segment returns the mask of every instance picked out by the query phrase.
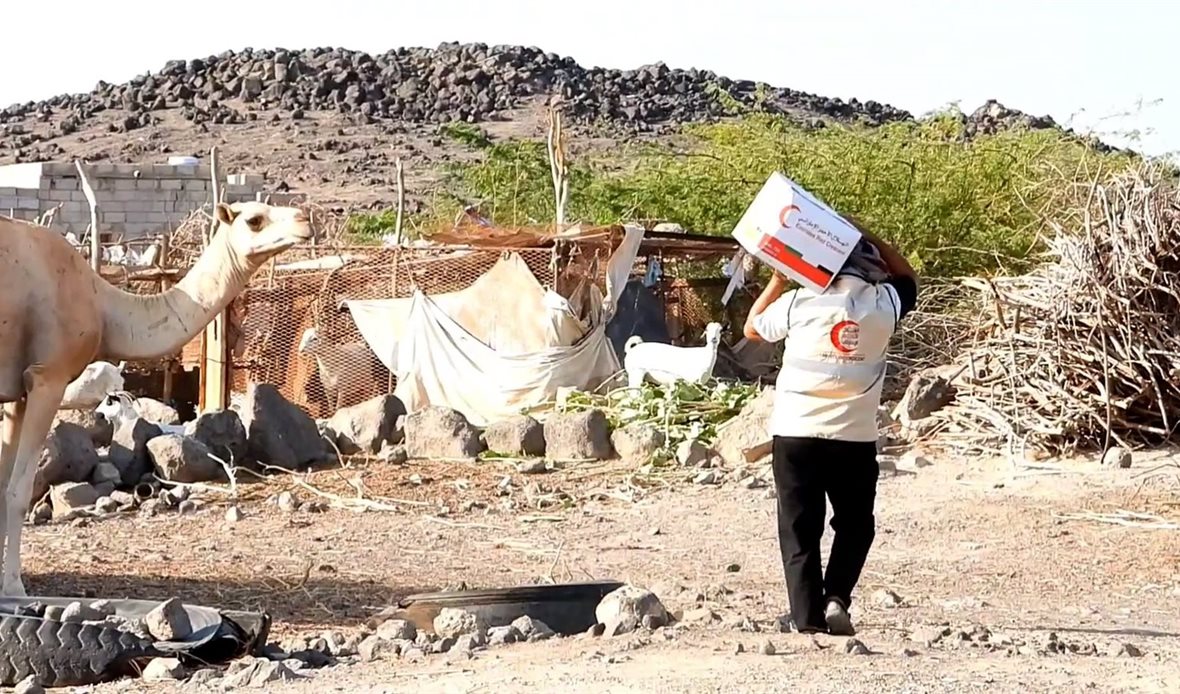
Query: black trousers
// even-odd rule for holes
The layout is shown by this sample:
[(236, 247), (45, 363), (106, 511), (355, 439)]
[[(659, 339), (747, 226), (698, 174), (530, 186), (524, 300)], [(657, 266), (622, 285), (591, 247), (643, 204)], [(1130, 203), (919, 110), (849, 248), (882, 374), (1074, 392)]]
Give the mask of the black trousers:
[[(838, 598), (847, 607), (851, 602), (851, 593), (859, 578), (875, 535), (874, 508), (879, 469), (875, 442), (853, 442), (810, 438), (774, 437), (772, 465), (777, 495), (778, 534), (792, 617), (799, 630), (827, 630), (824, 609), (829, 598)], [(826, 572), (822, 570), (820, 546), (826, 512), (825, 493), (833, 508), (832, 528), (834, 536)]]

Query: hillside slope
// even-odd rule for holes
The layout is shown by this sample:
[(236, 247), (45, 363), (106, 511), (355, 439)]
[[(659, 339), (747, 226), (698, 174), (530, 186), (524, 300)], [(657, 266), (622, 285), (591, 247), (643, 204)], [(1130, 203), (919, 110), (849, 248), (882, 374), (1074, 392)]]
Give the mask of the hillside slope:
[[(543, 135), (543, 110), (551, 99), (561, 99), (578, 146), (607, 147), (621, 140), (664, 137), (681, 124), (723, 119), (732, 104), (779, 114), (816, 126), (830, 120), (873, 126), (914, 117), (908, 112), (876, 102), (845, 101), (716, 75), (710, 71), (672, 69), (660, 64), (625, 71), (582, 67), (573, 60), (533, 48), (446, 43), (434, 49), (400, 48), (378, 56), (342, 49), (232, 51), (200, 59), (168, 62), (162, 69), (116, 86), (101, 81), (91, 92), (14, 105), (0, 111), (0, 164), (82, 157), (92, 161), (162, 161), (170, 154), (206, 155), (210, 147), (219, 144), (228, 169), (264, 173), (279, 185), (310, 192), (319, 200), (338, 205), (381, 207), (393, 201), (393, 161), (396, 155), (406, 161), (409, 189), (420, 198), (427, 194), (441, 163), (464, 153), (438, 136), (438, 124), (460, 121), (479, 123), (492, 137), (535, 137)], [(1056, 127), (1051, 119), (1031, 117), (990, 102), (968, 118), (968, 132), (986, 131), (1019, 123), (1032, 127)]]

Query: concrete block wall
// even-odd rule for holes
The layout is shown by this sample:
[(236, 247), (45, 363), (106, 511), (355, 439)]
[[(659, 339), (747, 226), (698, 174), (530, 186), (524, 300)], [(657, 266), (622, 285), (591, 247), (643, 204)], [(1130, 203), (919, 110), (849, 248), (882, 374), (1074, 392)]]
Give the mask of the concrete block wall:
[[(97, 164), (88, 166), (87, 174), (98, 200), (100, 229), (106, 239), (133, 239), (174, 229), (194, 211), (211, 203), (210, 168), (205, 166), (146, 164)], [(31, 220), (60, 204), (52, 225), (63, 232), (70, 231), (81, 237), (90, 223), (90, 210), (73, 163), (33, 163), (0, 166), (0, 214)], [(225, 198), (228, 202), (253, 200), (265, 191), (265, 177), (254, 174), (233, 174), (226, 177)]]

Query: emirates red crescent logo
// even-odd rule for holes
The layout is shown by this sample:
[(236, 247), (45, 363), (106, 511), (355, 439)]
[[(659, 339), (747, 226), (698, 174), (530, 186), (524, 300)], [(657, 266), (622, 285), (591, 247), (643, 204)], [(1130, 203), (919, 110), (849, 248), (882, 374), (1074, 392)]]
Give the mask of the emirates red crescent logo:
[(855, 351), (859, 344), (859, 324), (850, 320), (846, 320), (838, 323), (833, 327), (830, 333), (830, 338), (835, 349), (842, 353), (847, 354)]
[(783, 208), (780, 213), (780, 226), (785, 228), (790, 226), (789, 216), (791, 212), (799, 212), (800, 208), (793, 204)]

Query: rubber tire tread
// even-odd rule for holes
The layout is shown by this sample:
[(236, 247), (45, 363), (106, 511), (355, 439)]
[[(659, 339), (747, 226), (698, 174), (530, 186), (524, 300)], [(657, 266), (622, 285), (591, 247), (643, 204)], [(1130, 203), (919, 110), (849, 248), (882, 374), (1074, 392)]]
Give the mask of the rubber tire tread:
[(4, 615), (0, 617), (0, 686), (14, 686), (31, 675), (44, 687), (83, 686), (109, 680), (127, 673), (134, 660), (164, 655), (147, 639), (110, 627), (74, 622), (57, 622), (35, 617)]

